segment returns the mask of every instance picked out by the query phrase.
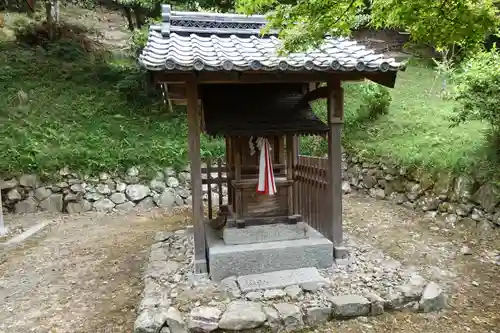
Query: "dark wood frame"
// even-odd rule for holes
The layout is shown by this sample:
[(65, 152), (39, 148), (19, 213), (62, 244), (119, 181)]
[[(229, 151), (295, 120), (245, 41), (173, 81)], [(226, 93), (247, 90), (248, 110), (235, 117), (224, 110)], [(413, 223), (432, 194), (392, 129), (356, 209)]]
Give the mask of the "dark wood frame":
[[(152, 74), (155, 82), (169, 85), (169, 98), (176, 103), (187, 104), (188, 115), (189, 155), (191, 170), (193, 217), (195, 252), (195, 273), (207, 273), (205, 229), (203, 210), (200, 146), (201, 120), (200, 102), (198, 95), (198, 85), (206, 83), (231, 83), (238, 84), (263, 82), (299, 82), (304, 84), (306, 90), (319, 90), (311, 95), (312, 99), (326, 97), (328, 108), (328, 164), (326, 171), (328, 182), (326, 189), (327, 198), (326, 207), (328, 207), (327, 220), (331, 221), (327, 230), (323, 231), (333, 243), (336, 258), (345, 256), (342, 246), (343, 235), (342, 220), (342, 190), (341, 165), (342, 161), (341, 142), (341, 136), (344, 114), (342, 81), (356, 81), (368, 79), (390, 87), (394, 86), (396, 72), (354, 72), (329, 72), (283, 73), (237, 72), (160, 72)], [(287, 149), (286, 158), (287, 177), (293, 182), (294, 173), (293, 169), (298, 160), (298, 146), (299, 142), (297, 136), (286, 136), (286, 145), (293, 149)], [(291, 186), (291, 194), (289, 198), (289, 204), (296, 214), (298, 207), (297, 196), (292, 193), (298, 189)], [(231, 141), (226, 139), (226, 147), (228, 151), (232, 150)], [(318, 82), (327, 82), (326, 87), (318, 88)], [(233, 174), (228, 170), (228, 179), (235, 179)], [(235, 157), (231, 154), (227, 154), (228, 162)], [(236, 194), (231, 192), (227, 194), (232, 198)]]

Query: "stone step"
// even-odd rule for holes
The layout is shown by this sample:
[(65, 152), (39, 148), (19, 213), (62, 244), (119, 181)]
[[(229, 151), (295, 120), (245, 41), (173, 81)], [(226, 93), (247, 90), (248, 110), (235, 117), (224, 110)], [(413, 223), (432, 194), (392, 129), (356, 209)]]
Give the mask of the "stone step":
[(333, 264), (333, 243), (326, 238), (310, 226), (306, 225), (306, 238), (302, 239), (289, 240), (247, 244), (230, 245), (225, 243), (216, 230), (207, 227), (207, 241), (210, 276), (215, 282), (231, 276), (240, 276), (311, 267), (322, 268), (330, 268)]
[(281, 289), (291, 285), (301, 285), (307, 283), (326, 283), (326, 281), (315, 267), (307, 267), (305, 268), (268, 272), (270, 273), (252, 274), (238, 277), (237, 281), (241, 291), (245, 293), (253, 291), (271, 289)]
[(286, 224), (282, 223), (256, 226), (249, 226), (241, 229), (235, 228), (224, 228), (223, 235), (224, 242), (228, 245), (232, 245), (247, 244), (268, 242), (290, 240), (304, 239), (307, 238), (306, 230), (307, 224), (303, 222), (300, 222), (296, 224)]

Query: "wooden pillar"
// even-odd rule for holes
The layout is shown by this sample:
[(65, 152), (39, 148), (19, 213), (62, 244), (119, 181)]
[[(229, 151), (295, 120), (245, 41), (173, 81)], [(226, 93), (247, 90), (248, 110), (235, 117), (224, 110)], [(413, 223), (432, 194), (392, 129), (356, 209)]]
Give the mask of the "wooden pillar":
[(188, 149), (190, 164), (192, 195), (192, 220), (194, 231), (194, 266), (195, 274), (208, 273), (206, 253), (206, 241), (202, 194), (201, 158), (200, 153), (200, 136), (201, 132), (200, 121), (200, 111), (198, 99), (198, 83), (194, 80), (187, 83), (187, 107), (188, 129)]
[(329, 188), (328, 199), (330, 204), (326, 204), (331, 209), (329, 213), (332, 222), (331, 227), (331, 239), (334, 245), (334, 254), (335, 258), (344, 258), (347, 254), (345, 248), (342, 247), (343, 239), (342, 206), (342, 160), (341, 137), (344, 116), (343, 99), (343, 90), (340, 80), (333, 80), (328, 82), (328, 96), (327, 100), (329, 132), (328, 135), (328, 170)]
[[(295, 178), (293, 172), (293, 166), (294, 168), (296, 158), (294, 148), (294, 136), (289, 133), (286, 137), (286, 168), (287, 180), (294, 181)], [(294, 190), (294, 186), (293, 181), (292, 183), (288, 188), (288, 215), (294, 215), (296, 210), (295, 205), (295, 198), (296, 194)]]

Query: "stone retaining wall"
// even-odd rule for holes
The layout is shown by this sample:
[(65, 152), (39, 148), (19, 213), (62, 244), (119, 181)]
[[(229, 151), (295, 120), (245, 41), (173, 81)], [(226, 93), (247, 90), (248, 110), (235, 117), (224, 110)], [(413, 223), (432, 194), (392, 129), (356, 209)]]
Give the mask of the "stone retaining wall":
[[(135, 167), (128, 170), (126, 174), (120, 176), (101, 173), (98, 177), (80, 176), (65, 169), (60, 170), (55, 177), (60, 178), (58, 182), (42, 183), (38, 176), (28, 174), (20, 177), (0, 180), (0, 185), (5, 211), (18, 213), (31, 213), (40, 211), (77, 213), (92, 210), (104, 211), (119, 210), (128, 210), (135, 207), (148, 209), (157, 206), (166, 208), (191, 203), (190, 188), (190, 172), (186, 169), (176, 173), (173, 169), (167, 168), (149, 179)], [(343, 154), (343, 189), (345, 194), (354, 190), (364, 192), (375, 198), (389, 200), (401, 205), (426, 212), (428, 217), (437, 219), (446, 227), (463, 226), (469, 228), (476, 228), (481, 232), (488, 232), (491, 228), (500, 226), (500, 188), (492, 182), (482, 183), (467, 175), (454, 177), (449, 174), (430, 175), (419, 170), (410, 170), (381, 163), (370, 163)], [(219, 194), (214, 186), (212, 202), (218, 202)], [(204, 199), (207, 199), (207, 185), (204, 185)], [(227, 189), (223, 187), (222, 196), (226, 194)]]
[(462, 175), (455, 177), (449, 174), (444, 173), (436, 175), (431, 175), (420, 170), (410, 170), (381, 163), (370, 163), (362, 161), (355, 157), (350, 157), (344, 154), (343, 159), (343, 189), (345, 194), (354, 190), (365, 192), (378, 199), (390, 200), (399, 205), (403, 205), (409, 208), (426, 212), (426, 216), (436, 220), (446, 228), (462, 227), (475, 229), (481, 234), (487, 233), (491, 228), (500, 226), (500, 188), (492, 182), (480, 182), (469, 175)]
[[(191, 203), (190, 184), (190, 174), (188, 170), (177, 172), (170, 168), (164, 170), (149, 178), (141, 174), (138, 168), (133, 167), (129, 169), (125, 175), (114, 175), (102, 172), (98, 177), (82, 176), (65, 169), (60, 170), (53, 178), (59, 181), (42, 182), (38, 176), (33, 174), (27, 174), (17, 177), (0, 180), (0, 186), (3, 202), (3, 207), (6, 212), (25, 214), (40, 211), (78, 213), (92, 210), (101, 211), (107, 211), (118, 210), (125, 211), (135, 208), (149, 209), (155, 207), (169, 208)], [(214, 186), (212, 194), (212, 202), (218, 202), (219, 194)], [(204, 185), (204, 198), (206, 201), (208, 186)], [(225, 187), (222, 194), (226, 193)]]

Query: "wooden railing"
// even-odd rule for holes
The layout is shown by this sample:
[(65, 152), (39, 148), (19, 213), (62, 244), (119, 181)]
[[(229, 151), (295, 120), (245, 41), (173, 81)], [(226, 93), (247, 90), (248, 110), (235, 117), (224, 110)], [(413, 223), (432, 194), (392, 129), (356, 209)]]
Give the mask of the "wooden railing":
[[(328, 167), (328, 159), (322, 158), (299, 155), (296, 163), (293, 169), (294, 176), (293, 195), (293, 213), (302, 215), (305, 222), (315, 229), (328, 239), (332, 240), (332, 221), (331, 210), (329, 206), (332, 203), (328, 201), (328, 177), (327, 173)], [(227, 202), (232, 203), (232, 197), (231, 188), (228, 184), (228, 177), (230, 178), (230, 172), (227, 168), (223, 159), (210, 160), (204, 160), (206, 166), (202, 168), (202, 185), (207, 187), (207, 196), (208, 218), (211, 219), (215, 218), (214, 210)], [(216, 197), (212, 195), (214, 192), (218, 194), (216, 203), (213, 199)]]
[[(225, 196), (230, 197), (229, 193), (225, 192), (222, 187), (225, 187), (227, 192), (231, 190), (228, 187), (227, 168), (223, 159), (218, 159), (214, 160), (208, 159), (204, 161), (207, 167), (203, 167), (201, 171), (202, 175), (202, 184), (207, 187), (207, 194), (208, 218), (210, 219), (214, 218), (213, 211), (214, 207), (219, 207), (223, 205)], [(214, 189), (218, 196), (218, 202), (214, 202), (212, 194), (214, 193)]]
[(307, 223), (327, 238), (332, 240), (332, 219), (328, 205), (328, 193), (327, 189), (328, 183), (327, 173), (328, 167), (328, 160), (325, 158), (312, 157), (299, 155), (296, 165), (294, 167), (294, 179), (295, 179), (293, 192), (294, 194), (294, 213), (302, 215)]

